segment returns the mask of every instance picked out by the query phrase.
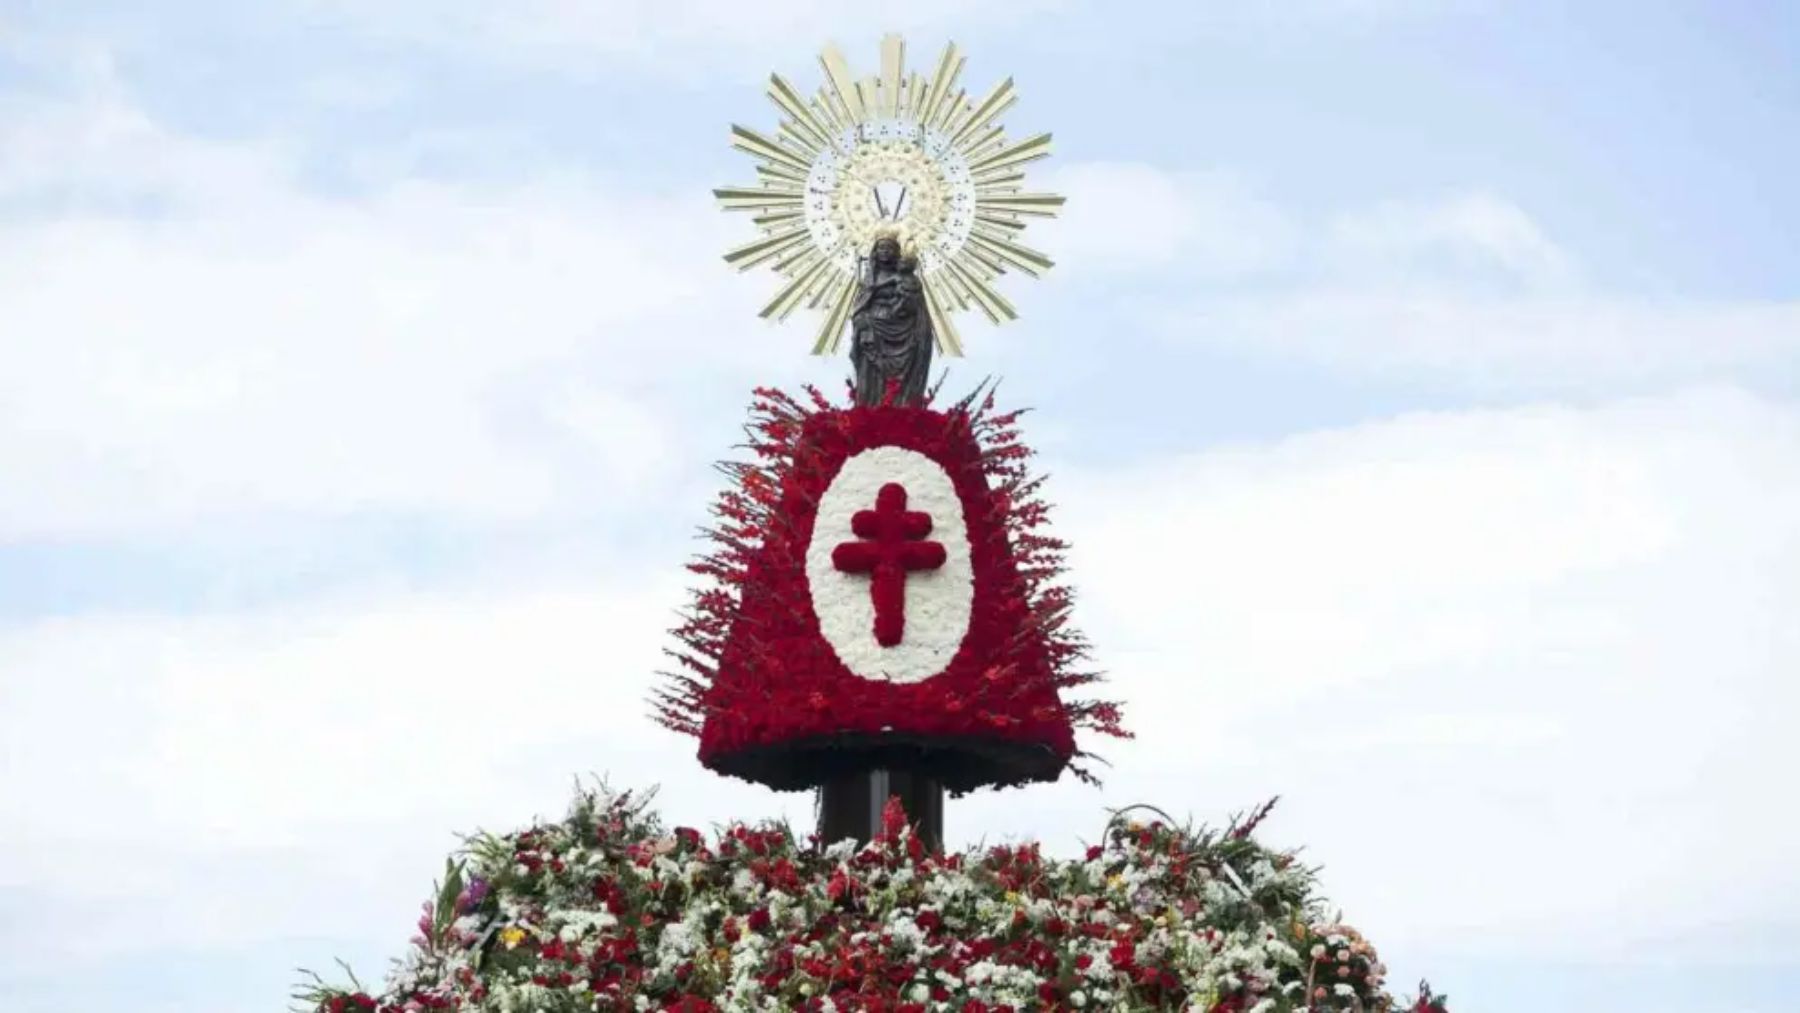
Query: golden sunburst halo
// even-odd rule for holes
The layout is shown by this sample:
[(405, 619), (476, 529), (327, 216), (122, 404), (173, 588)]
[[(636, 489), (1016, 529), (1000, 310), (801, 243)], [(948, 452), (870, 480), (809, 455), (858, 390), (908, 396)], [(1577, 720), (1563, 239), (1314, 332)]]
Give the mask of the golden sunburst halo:
[(1019, 242), (1028, 217), (1054, 217), (1065, 198), (1025, 190), (1023, 166), (1050, 154), (1050, 133), (1011, 142), (996, 119), (1018, 101), (1010, 76), (979, 98), (958, 85), (966, 58), (950, 43), (926, 77), (905, 69), (905, 43), (897, 34), (882, 39), (880, 74), (859, 79), (836, 46), (828, 46), (819, 54), (826, 81), (809, 100), (779, 74), (771, 74), (768, 95), (782, 115), (773, 137), (733, 124), (730, 144), (756, 159), (757, 184), (713, 191), (724, 209), (751, 212), (759, 237), (726, 253), (727, 263), (744, 271), (768, 263), (784, 281), (760, 314), (764, 319), (783, 320), (802, 307), (824, 312), (812, 351), (817, 355), (836, 352), (851, 314), (864, 257), (879, 232), (892, 231), (916, 258), (934, 331), (944, 354), (963, 354), (951, 313), (976, 309), (997, 325), (1018, 315), (993, 283), (1012, 269), (1036, 277), (1053, 265), (1049, 257)]

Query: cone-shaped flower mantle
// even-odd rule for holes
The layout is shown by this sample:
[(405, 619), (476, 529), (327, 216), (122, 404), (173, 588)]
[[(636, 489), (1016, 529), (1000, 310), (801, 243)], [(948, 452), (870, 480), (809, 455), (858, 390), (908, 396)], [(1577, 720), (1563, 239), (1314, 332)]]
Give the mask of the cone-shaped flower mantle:
[(991, 394), (939, 410), (931, 405), (834, 406), (812, 390), (809, 405), (770, 390), (758, 390), (749, 431), (756, 462), (725, 466), (734, 481), (716, 505), (717, 525), (708, 534), (718, 549), (691, 567), (707, 579), (677, 635), (686, 647), (657, 702), (662, 723), (700, 738), (700, 760), (711, 769), (781, 789), (802, 789), (859, 766), (901, 766), (940, 777), (951, 791), (1055, 779), (1082, 754), (1074, 738), (1079, 727), (1122, 736), (1115, 704), (1064, 699), (1065, 692), (1096, 677), (1076, 670), (1084, 645), (1066, 624), (1070, 595), (1058, 585), (1063, 544), (1039, 532), (1046, 515), (1010, 414), (994, 414)]

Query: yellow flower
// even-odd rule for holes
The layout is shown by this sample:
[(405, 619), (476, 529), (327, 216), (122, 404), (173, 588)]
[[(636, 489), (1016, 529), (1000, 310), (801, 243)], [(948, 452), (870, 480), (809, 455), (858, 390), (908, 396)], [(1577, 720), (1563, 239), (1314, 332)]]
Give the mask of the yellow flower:
[(1008, 891), (1005, 895), (1005, 900), (1010, 904), (1015, 904), (1018, 902), (1020, 895), (1015, 891)]
[(510, 949), (515, 947), (526, 937), (526, 931), (516, 926), (511, 926), (499, 932), (500, 938), (504, 945)]
[(1123, 881), (1124, 877), (1120, 874), (1114, 874), (1108, 877), (1107, 882), (1108, 888), (1117, 888)]

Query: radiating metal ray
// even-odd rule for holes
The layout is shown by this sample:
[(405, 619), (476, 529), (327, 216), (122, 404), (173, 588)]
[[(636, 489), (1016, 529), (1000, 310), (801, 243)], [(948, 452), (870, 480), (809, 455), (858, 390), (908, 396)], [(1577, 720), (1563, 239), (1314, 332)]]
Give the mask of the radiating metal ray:
[(1005, 142), (1004, 127), (998, 125), (971, 137), (964, 149), (964, 156), (967, 161), (974, 163), (1002, 148)]
[(788, 82), (778, 74), (771, 74), (767, 95), (775, 104), (797, 127), (811, 138), (816, 150), (831, 146), (831, 132), (815, 115), (799, 92)]
[(977, 103), (967, 120), (951, 137), (952, 143), (959, 143), (971, 134), (986, 127), (997, 116), (1017, 101), (1013, 79), (1008, 77), (993, 89), (984, 99)]
[(1044, 254), (1008, 240), (972, 233), (970, 241), (988, 250), (1007, 263), (1018, 268), (1034, 278), (1053, 266), (1053, 261)]
[(1044, 133), (1005, 147), (981, 160), (970, 164), (971, 173), (978, 179), (1050, 155), (1052, 134)]
[(974, 217), (975, 223), (973, 228), (978, 229), (984, 228), (1002, 230), (996, 234), (1004, 236), (1016, 234), (1026, 228), (1026, 224), (1016, 218), (985, 212), (978, 209)]
[(731, 147), (759, 158), (795, 169), (803, 178), (811, 166), (804, 157), (748, 128), (733, 124), (731, 128)]
[(882, 119), (878, 92), (879, 88), (879, 79), (873, 75), (868, 75), (858, 80), (857, 87), (864, 109), (864, 122)]
[(904, 43), (900, 35), (890, 34), (883, 37), (881, 44), (881, 65), (882, 109), (884, 117), (893, 118), (899, 114), (900, 87), (903, 79)]
[(1024, 172), (1017, 170), (974, 180), (978, 197), (990, 195), (1008, 195), (1020, 192), (1019, 184), (1025, 179)]
[(926, 285), (925, 290), (928, 312), (932, 320), (934, 333), (939, 349), (948, 356), (959, 357), (963, 355), (963, 346), (952, 317), (943, 307), (932, 286)]
[(932, 126), (941, 132), (950, 132), (953, 123), (959, 120), (961, 113), (968, 108), (966, 90), (959, 89), (955, 94), (942, 103), (933, 122)]
[(764, 164), (756, 166), (756, 173), (764, 183), (773, 181), (800, 186), (804, 186), (806, 182), (805, 174), (784, 166)]
[(840, 50), (834, 45), (829, 45), (820, 53), (820, 60), (832, 88), (848, 114), (851, 125), (861, 124), (866, 117), (857, 83), (846, 60)]
[(810, 106), (816, 117), (830, 132), (834, 139), (843, 133), (845, 126), (845, 121), (838, 111), (835, 92), (823, 87), (811, 101)]
[(751, 219), (753, 224), (766, 231), (778, 226), (793, 225), (799, 225), (804, 226), (804, 211), (799, 206), (791, 209), (778, 211), (771, 211), (756, 215)]
[(789, 276), (815, 257), (823, 258), (827, 255), (812, 243), (805, 243), (794, 249), (785, 251), (781, 258), (771, 265), (773, 270), (784, 276)]
[(742, 272), (774, 258), (795, 245), (806, 241), (810, 237), (806, 229), (798, 228), (765, 236), (727, 252), (724, 259)]
[(802, 207), (804, 202), (803, 191), (797, 188), (769, 186), (759, 187), (718, 188), (713, 191), (716, 199), (728, 210), (738, 210), (772, 208)]
[(977, 209), (1003, 210), (1016, 214), (1040, 217), (1054, 217), (1067, 199), (1060, 195), (1044, 193), (1011, 193), (977, 197)]
[(813, 354), (832, 354), (838, 350), (841, 335), (852, 310), (857, 284), (854, 278), (844, 277), (836, 287), (831, 301), (832, 306), (821, 326), (813, 347)]
[(918, 110), (918, 120), (927, 125), (931, 123), (938, 106), (954, 85), (963, 64), (954, 43), (947, 43), (928, 80), (924, 104)]
[(992, 280), (1008, 273), (1004, 262), (986, 252), (974, 244), (967, 244), (959, 254), (960, 261), (964, 267), (979, 276)]
[(955, 309), (965, 312), (973, 306), (972, 298), (961, 281), (957, 272), (952, 268), (955, 258), (945, 263), (945, 269), (934, 275), (934, 280), (942, 286), (942, 290), (949, 298)]
[(817, 158), (821, 151), (829, 145), (818, 142), (813, 138), (808, 129), (792, 119), (784, 119), (778, 124), (776, 140), (798, 150), (810, 161)]
[[(749, 212), (758, 237), (725, 253), (727, 263), (741, 270), (766, 266), (781, 279), (761, 316), (782, 321), (803, 307), (822, 314), (812, 351), (825, 355), (840, 349), (860, 285), (857, 251), (865, 252), (872, 232), (890, 212), (862, 207), (878, 183), (909, 180), (908, 237), (924, 251), (920, 278), (938, 344), (946, 356), (963, 354), (954, 314), (976, 310), (998, 324), (1018, 317), (996, 282), (1015, 271), (1036, 277), (1053, 265), (1049, 257), (1019, 241), (1030, 219), (1056, 216), (1065, 202), (1059, 195), (1025, 191), (1023, 166), (1050, 154), (1050, 134), (1010, 142), (999, 119), (1019, 102), (1012, 77), (973, 97), (961, 79), (966, 60), (954, 43), (946, 45), (926, 72), (907, 68), (905, 40), (892, 34), (882, 38), (876, 70), (859, 76), (841, 50), (829, 45), (818, 55), (824, 78), (816, 91), (804, 93), (778, 74), (770, 74), (765, 94), (779, 112), (771, 134), (733, 125), (730, 144), (753, 158), (757, 185), (717, 188), (713, 195), (725, 210)], [(879, 139), (862, 128), (881, 126)]]
[(803, 259), (800, 263), (809, 265), (797, 270), (792, 277), (777, 293), (770, 303), (765, 306), (759, 315), (765, 319), (784, 320), (798, 307), (811, 287), (828, 267), (830, 262), (814, 250), (809, 252), (813, 259), (809, 262)]
[(955, 272), (978, 306), (993, 323), (998, 324), (1004, 320), (1016, 318), (1016, 312), (1012, 307), (992, 286), (987, 280), (970, 274), (961, 263), (953, 261), (950, 265), (950, 269)]

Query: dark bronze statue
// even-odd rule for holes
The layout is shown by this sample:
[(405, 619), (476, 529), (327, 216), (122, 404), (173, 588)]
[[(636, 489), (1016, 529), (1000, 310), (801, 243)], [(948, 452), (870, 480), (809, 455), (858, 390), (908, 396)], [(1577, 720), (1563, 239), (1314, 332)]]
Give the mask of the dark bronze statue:
[(880, 405), (890, 380), (897, 381), (896, 404), (915, 404), (924, 398), (935, 338), (915, 259), (903, 256), (899, 240), (889, 235), (875, 239), (851, 319), (852, 331), (851, 359), (855, 375), (855, 395), (858, 405)]

